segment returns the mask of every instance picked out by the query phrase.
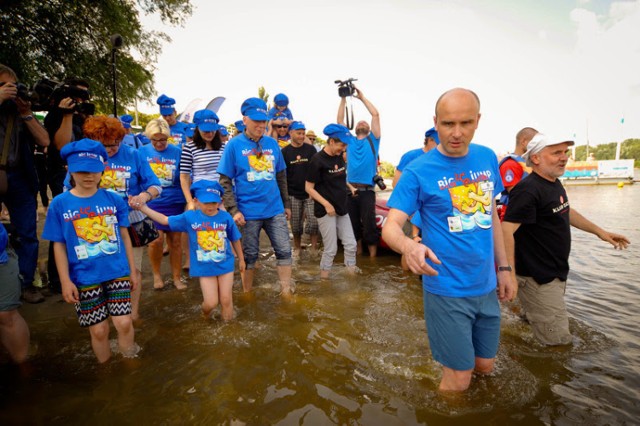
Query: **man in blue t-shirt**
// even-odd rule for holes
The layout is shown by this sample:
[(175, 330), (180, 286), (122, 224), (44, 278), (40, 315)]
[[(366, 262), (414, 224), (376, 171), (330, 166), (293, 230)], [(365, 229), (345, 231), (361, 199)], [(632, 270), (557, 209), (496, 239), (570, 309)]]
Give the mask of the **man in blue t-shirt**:
[(395, 188), (400, 178), (405, 167), (414, 160), (437, 146), (439, 144), (439, 140), (437, 132), (434, 127), (433, 127), (425, 132), (424, 145), (422, 148), (411, 150), (407, 152), (402, 156), (398, 165), (395, 169), (392, 185)]
[[(370, 125), (366, 120), (359, 121), (355, 126), (356, 140), (347, 148), (347, 182), (355, 189), (349, 198), (349, 214), (355, 237), (358, 243), (358, 255), (362, 252), (363, 244), (368, 247), (370, 257), (375, 257), (377, 253), (377, 246), (379, 239), (379, 231), (377, 227), (375, 213), (375, 187), (374, 176), (377, 176), (377, 167), (381, 134), (379, 113), (375, 106), (366, 98), (361, 90), (354, 85), (354, 97), (362, 102), (372, 117)], [(337, 124), (345, 125), (345, 115), (346, 97), (341, 97), (337, 118)]]
[[(406, 256), (408, 267), (415, 273), (422, 274), (425, 315), (430, 346), (434, 359), (443, 365), (443, 373), (439, 389), (447, 391), (462, 391), (468, 388), (474, 371), (485, 374), (492, 371), (499, 341), (500, 325), (500, 312), (498, 300), (512, 300), (517, 290), (510, 271), (495, 206), (494, 194), (503, 190), (495, 154), (488, 148), (471, 143), (480, 118), (478, 97), (473, 91), (457, 88), (444, 93), (437, 101), (434, 121), (440, 140), (438, 147), (423, 155), (407, 166), (388, 203), (390, 209), (383, 231), (383, 237), (390, 247)], [(403, 233), (402, 228), (408, 217), (415, 212), (420, 215), (422, 239), (419, 243)]]
[(264, 135), (268, 117), (266, 103), (258, 98), (249, 98), (243, 102), (241, 109), (245, 130), (227, 143), (218, 168), (220, 183), (225, 190), (223, 199), (226, 210), (230, 213), (238, 226), (242, 226), (242, 246), (247, 268), (242, 274), (243, 290), (248, 293), (252, 287), (255, 263), (258, 259), (260, 230), (264, 229), (269, 237), (277, 259), (277, 271), (283, 296), (292, 294), (291, 277), (292, 254), (287, 221), (291, 216), (287, 187), (286, 165), (280, 149), (275, 139)]
[(179, 146), (181, 148), (184, 143), (186, 143), (186, 137), (188, 125), (185, 123), (177, 121), (177, 113), (175, 107), (175, 100), (163, 94), (157, 99), (157, 100), (162, 118), (169, 124), (171, 135), (169, 139), (169, 143)]

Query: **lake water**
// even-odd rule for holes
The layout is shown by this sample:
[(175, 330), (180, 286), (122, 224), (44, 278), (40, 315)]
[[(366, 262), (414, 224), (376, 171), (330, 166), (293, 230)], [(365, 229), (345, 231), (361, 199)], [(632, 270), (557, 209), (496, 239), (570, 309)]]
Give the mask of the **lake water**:
[(430, 357), (422, 309), (422, 292), (418, 277), (401, 271), (398, 255), (386, 254), (374, 259), (358, 258), (363, 275), (348, 278), (337, 266), (332, 282), (318, 281), (318, 261), (304, 257), (293, 268), (298, 290), (292, 301), (281, 300), (272, 284), (276, 281), (272, 259), (267, 252), (256, 278), (257, 288), (251, 297), (241, 294), (238, 276), (234, 292), (237, 319), (226, 324), (218, 320), (206, 321), (199, 316), (201, 297), (197, 282), (191, 279), (188, 291), (152, 291), (150, 271), (145, 276), (142, 307), (143, 324), (136, 329), (136, 340), (143, 349), (136, 360), (115, 359), (108, 366), (96, 366), (87, 331), (78, 326), (73, 307), (51, 296), (44, 304), (21, 307), (32, 333), (32, 370), (25, 378), (6, 363), (6, 355), (0, 353), (0, 424), (218, 424), (349, 425), (552, 424), (562, 425), (637, 424), (640, 413), (640, 262), (638, 257), (640, 242), (640, 184), (619, 187), (568, 187), (571, 206), (604, 227), (626, 235), (633, 241), (628, 251), (617, 251), (594, 236), (574, 229), (569, 283), (566, 296), (575, 343), (571, 347), (545, 348), (536, 343), (528, 327), (517, 316), (517, 305), (503, 306), (502, 336), (495, 375), (473, 379), (470, 390), (454, 400), (443, 398), (437, 391), (441, 369)]

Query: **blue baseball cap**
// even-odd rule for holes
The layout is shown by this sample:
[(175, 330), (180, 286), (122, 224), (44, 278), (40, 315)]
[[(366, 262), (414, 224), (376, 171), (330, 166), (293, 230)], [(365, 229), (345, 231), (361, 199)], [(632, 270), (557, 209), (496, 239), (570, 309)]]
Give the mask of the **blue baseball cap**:
[(218, 130), (221, 136), (226, 136), (228, 135), (228, 131), (225, 125), (219, 124), (219, 128)]
[(185, 128), (185, 135), (190, 138), (193, 138), (196, 127), (197, 127), (195, 123), (187, 123), (186, 127)]
[(425, 138), (433, 138), (437, 145), (438, 144), (440, 143), (438, 134), (434, 127), (432, 127), (432, 128), (426, 131), (425, 134)]
[(134, 118), (130, 115), (128, 114), (126, 114), (119, 117), (119, 118), (124, 128), (127, 129), (131, 128), (131, 124)]
[(205, 180), (201, 180), (194, 182), (191, 186), (191, 192), (193, 193), (194, 197), (198, 199), (198, 201), (205, 203), (212, 202), (221, 202), (221, 198), (224, 193), (224, 189), (222, 187), (217, 181)]
[(277, 94), (274, 98), (274, 103), (278, 106), (286, 106), (289, 104), (289, 100), (287, 96), (285, 94), (281, 93), (279, 94)]
[(156, 101), (160, 108), (160, 114), (164, 116), (173, 114), (175, 111), (175, 103), (176, 103), (174, 99), (162, 94)]
[(354, 136), (350, 132), (348, 128), (342, 125), (338, 124), (329, 124), (324, 128), (323, 133), (328, 137), (339, 141), (348, 144), (354, 142)]
[(298, 130), (303, 129), (301, 130), (306, 130), (306, 128), (303, 122), (299, 121), (295, 121), (290, 124), (289, 128), (290, 132), (292, 130)]
[(105, 162), (108, 157), (106, 150), (101, 142), (85, 138), (78, 141), (69, 143), (62, 148), (60, 152), (61, 158), (67, 161), (68, 169), (69, 173), (80, 172), (103, 172), (105, 168)]
[(218, 125), (219, 119), (216, 113), (212, 111), (207, 109), (203, 109), (195, 112), (194, 116), (193, 121), (201, 131), (210, 132), (218, 130)]
[(244, 132), (244, 131), (246, 127), (243, 122), (243, 120), (239, 120), (235, 122), (234, 125), (239, 132)]
[(254, 121), (265, 121), (268, 119), (268, 115), (266, 103), (262, 99), (253, 97), (255, 98), (250, 98), (244, 101), (241, 107), (241, 112), (243, 116), (245, 116)]

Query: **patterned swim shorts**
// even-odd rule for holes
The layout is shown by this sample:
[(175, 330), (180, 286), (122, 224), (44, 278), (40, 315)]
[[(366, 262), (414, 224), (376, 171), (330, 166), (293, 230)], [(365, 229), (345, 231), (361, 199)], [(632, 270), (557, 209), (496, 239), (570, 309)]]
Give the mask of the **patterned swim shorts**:
[(130, 277), (123, 277), (112, 280), (79, 288), (79, 296), (80, 302), (75, 304), (76, 311), (78, 316), (79, 322), (82, 327), (88, 327), (99, 323), (107, 319), (110, 315), (115, 316), (119, 316), (131, 314)]

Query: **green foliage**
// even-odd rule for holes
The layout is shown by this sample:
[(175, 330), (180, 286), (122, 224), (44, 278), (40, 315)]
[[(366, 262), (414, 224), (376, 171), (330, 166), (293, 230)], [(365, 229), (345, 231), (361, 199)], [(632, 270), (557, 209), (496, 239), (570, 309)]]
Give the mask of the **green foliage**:
[(270, 106), (268, 102), (270, 95), (269, 95), (263, 85), (258, 89), (258, 97), (264, 101), (267, 105), (268, 109), (270, 109)]
[(189, 0), (139, 0), (135, 1), (109, 0), (4, 0), (0, 8), (0, 60), (15, 71), (22, 82), (29, 85), (44, 77), (59, 81), (69, 77), (79, 77), (88, 81), (98, 112), (111, 113), (113, 109), (112, 98), (111, 34), (120, 34), (123, 38), (123, 46), (116, 51), (117, 77), (118, 114), (122, 114), (127, 105), (132, 105), (135, 99), (147, 99), (153, 97), (155, 64), (164, 44), (171, 40), (162, 32), (143, 30), (138, 14), (159, 14), (163, 22), (173, 25), (182, 25), (193, 11)]
[[(640, 167), (640, 139), (627, 139), (622, 144), (621, 148), (620, 159), (634, 159), (634, 167)], [(615, 160), (617, 144), (616, 142), (615, 142), (593, 146), (589, 146), (589, 154), (593, 153), (596, 160)], [(576, 147), (576, 161), (586, 161), (587, 157), (586, 149), (586, 145), (581, 145)]]
[(327, 140), (322, 138), (321, 137), (316, 135), (315, 145), (322, 147), (326, 146), (327, 142)]
[(394, 165), (392, 163), (384, 161), (381, 161), (379, 167), (379, 174), (384, 178), (393, 178), (395, 169)]
[[(147, 114), (140, 112), (138, 112), (138, 126), (141, 127), (143, 133), (145, 129), (147, 124), (152, 120), (160, 117), (160, 113), (151, 114)], [(128, 110), (125, 114), (129, 114), (134, 117), (134, 122), (132, 123), (135, 127), (136, 123), (135, 118), (137, 113), (133, 110)]]

